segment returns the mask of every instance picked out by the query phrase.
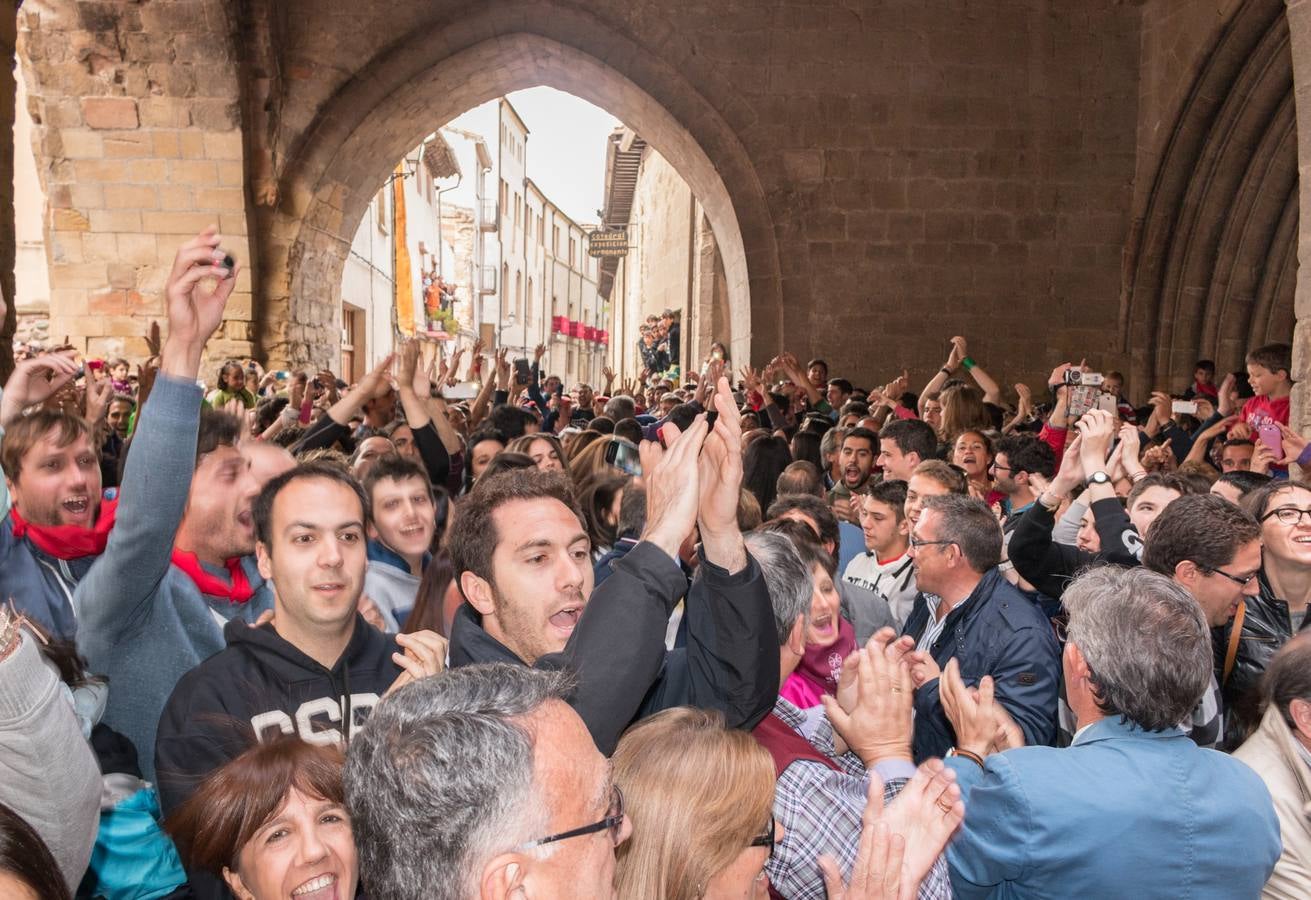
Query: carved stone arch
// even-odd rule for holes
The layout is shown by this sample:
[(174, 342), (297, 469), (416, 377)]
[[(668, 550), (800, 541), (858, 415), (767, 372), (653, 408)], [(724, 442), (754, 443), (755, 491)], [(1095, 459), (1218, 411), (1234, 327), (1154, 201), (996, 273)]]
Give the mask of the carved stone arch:
[[(495, 96), (538, 85), (554, 86), (602, 107), (633, 127), (677, 169), (701, 202), (722, 252), (730, 299), (734, 358), (749, 359), (753, 340), (765, 350), (777, 346), (781, 336), (782, 308), (778, 251), (773, 225), (760, 181), (732, 123), (743, 125), (750, 114), (744, 104), (714, 109), (673, 64), (615, 33), (574, 7), (561, 7), (559, 16), (543, 15), (539, 4), (497, 5), (492, 9), (409, 36), (369, 62), (323, 106), (279, 171), (279, 205), (263, 215), (271, 249), (262, 271), (267, 307), (260, 311), (268, 354), (297, 360), (319, 353), (313, 323), (322, 321), (311, 308), (335, 291), (354, 231), (368, 203), (399, 158), (438, 125)], [(605, 48), (601, 57), (588, 53), (588, 47)]]

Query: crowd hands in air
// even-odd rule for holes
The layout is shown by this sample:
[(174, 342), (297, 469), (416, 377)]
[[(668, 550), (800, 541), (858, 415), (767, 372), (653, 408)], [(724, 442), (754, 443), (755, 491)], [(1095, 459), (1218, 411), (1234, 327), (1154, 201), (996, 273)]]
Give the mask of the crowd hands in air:
[(1116, 896), (1311, 897), (1311, 639), (1303, 633), (1311, 584), (1311, 490), (1289, 473), (1311, 461), (1307, 441), (1288, 427), (1289, 347), (1261, 346), (1219, 383), (1208, 361), (1134, 407), (1119, 374), (1063, 363), (1042, 386), (1005, 392), (955, 336), (943, 365), (915, 392), (909, 370), (870, 390), (788, 353), (736, 371), (720, 343), (698, 369), (678, 365), (678, 316), (653, 317), (642, 329), (640, 377), (567, 386), (544, 369), (545, 346), (521, 361), (477, 343), (467, 358), (412, 340), (351, 383), (331, 371), (277, 371), (243, 358), (200, 369), (237, 275), (213, 228), (181, 246), (166, 286), (167, 321), (150, 331), (146, 360), (88, 359), (67, 347), (23, 353), (0, 401), (7, 512), (0, 538), (0, 686), (6, 778), (0, 781), (0, 881), (7, 896), (309, 898), (890, 898)]

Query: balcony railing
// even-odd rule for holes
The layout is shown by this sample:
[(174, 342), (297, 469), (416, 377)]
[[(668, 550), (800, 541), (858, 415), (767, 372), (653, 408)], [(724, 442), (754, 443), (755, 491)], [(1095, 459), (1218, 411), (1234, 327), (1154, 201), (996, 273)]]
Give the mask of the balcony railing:
[(479, 282), (478, 289), (480, 294), (486, 295), (495, 294), (497, 291), (497, 268), (494, 266), (482, 266), (479, 271)]
[(499, 219), (498, 204), (496, 200), (492, 199), (484, 199), (481, 205), (479, 226), (482, 231), (489, 232), (494, 232), (498, 230), (499, 226)]

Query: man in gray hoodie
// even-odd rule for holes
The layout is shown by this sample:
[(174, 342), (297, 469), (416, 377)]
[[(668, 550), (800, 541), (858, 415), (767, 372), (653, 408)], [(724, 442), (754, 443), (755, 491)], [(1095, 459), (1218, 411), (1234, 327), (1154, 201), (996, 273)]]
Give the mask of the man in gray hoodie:
[(180, 248), (165, 288), (169, 325), (158, 375), (135, 432), (125, 470), (117, 519), (102, 557), (78, 585), (72, 600), (79, 622), (79, 645), (94, 672), (108, 676), (110, 687), (103, 723), (127, 736), (136, 747), (143, 776), (153, 782), (155, 733), (160, 714), (178, 678), (224, 646), (222, 631), (225, 621), (239, 617), (253, 622), (273, 601), (251, 555), (255, 543), (249, 504), (259, 489), (236, 445), (240, 423), (219, 413), (206, 414), (205, 428), (199, 428), (202, 391), (196, 381), (204, 345), (220, 324), (237, 272), (224, 267), (220, 236), (211, 227)]

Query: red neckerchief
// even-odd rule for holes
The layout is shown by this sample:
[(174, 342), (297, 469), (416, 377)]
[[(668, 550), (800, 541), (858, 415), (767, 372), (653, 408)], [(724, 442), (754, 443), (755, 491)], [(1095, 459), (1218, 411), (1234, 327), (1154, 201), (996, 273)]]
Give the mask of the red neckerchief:
[(15, 505), (10, 511), (14, 538), (28, 537), (40, 550), (63, 561), (102, 554), (115, 521), (117, 498), (101, 500), (98, 517), (94, 525), (89, 528), (72, 525), (40, 525), (27, 522), (20, 514)]
[(231, 585), (227, 584), (221, 579), (205, 570), (194, 553), (175, 548), (172, 552), (172, 563), (185, 572), (196, 585), (202, 594), (224, 598), (233, 603), (245, 603), (252, 597), (254, 592), (241, 565), (241, 557), (233, 557), (226, 560), (225, 565), (230, 575)]

